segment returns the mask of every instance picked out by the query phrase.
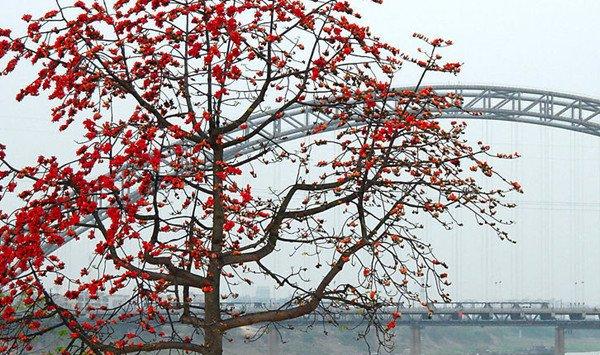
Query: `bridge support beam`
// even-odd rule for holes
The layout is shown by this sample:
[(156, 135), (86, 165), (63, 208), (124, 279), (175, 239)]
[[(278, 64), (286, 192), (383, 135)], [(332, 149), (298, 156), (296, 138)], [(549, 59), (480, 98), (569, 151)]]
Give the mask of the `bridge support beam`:
[(421, 355), (421, 326), (417, 325), (412, 325), (411, 328), (411, 338), (410, 355)]
[(565, 355), (565, 339), (564, 328), (559, 326), (557, 328), (556, 326), (555, 337), (554, 354), (557, 355)]

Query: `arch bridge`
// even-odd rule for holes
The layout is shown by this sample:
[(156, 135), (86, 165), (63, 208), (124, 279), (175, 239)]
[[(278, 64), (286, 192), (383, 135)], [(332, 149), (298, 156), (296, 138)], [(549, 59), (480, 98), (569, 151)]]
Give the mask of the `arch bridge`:
[[(600, 137), (600, 99), (549, 91), (503, 86), (463, 85), (435, 85), (430, 87), (438, 94), (456, 93), (462, 96), (464, 100), (462, 111), (456, 108), (444, 110), (437, 119), (488, 120), (527, 123), (564, 129)], [(225, 152), (224, 157), (226, 161), (258, 150), (308, 136), (313, 134), (315, 126), (330, 122), (330, 118), (325, 114), (312, 110), (301, 104), (295, 104), (286, 110), (282, 118), (271, 123), (252, 139)], [(249, 131), (259, 126), (275, 114), (275, 110), (261, 112), (251, 116), (244, 130)], [(243, 133), (242, 129), (225, 136), (225, 140), (231, 140)], [(44, 249), (46, 253), (52, 253), (60, 247), (53, 245), (46, 245)], [(77, 236), (86, 231), (89, 227), (82, 226), (76, 230)], [(82, 220), (82, 225), (92, 224), (93, 216)], [(324, 131), (334, 131), (339, 127), (332, 125), (327, 127)], [(350, 120), (349, 124), (359, 126), (362, 122)], [(102, 220), (108, 218), (104, 211), (99, 214)], [(406, 87), (395, 90), (415, 89)]]
[[(437, 119), (482, 120), (491, 120), (526, 123), (559, 128), (597, 136), (600, 136), (600, 99), (549, 91), (503, 86), (468, 85), (436, 85), (431, 86), (437, 94), (457, 93), (464, 98), (463, 109), (452, 108), (443, 111)], [(226, 158), (247, 154), (259, 148), (282, 143), (310, 135), (316, 125), (330, 122), (330, 118), (325, 114), (307, 109), (303, 104), (295, 104), (285, 111), (281, 119), (271, 123), (263, 130), (263, 134), (225, 153)], [(250, 117), (246, 131), (250, 131), (273, 116), (274, 110), (259, 113)], [(238, 132), (233, 132), (225, 138), (230, 139), (238, 136)], [(337, 130), (337, 126), (330, 126), (325, 131)], [(357, 121), (350, 121), (349, 124), (360, 125)], [(408, 87), (395, 90), (414, 89)]]

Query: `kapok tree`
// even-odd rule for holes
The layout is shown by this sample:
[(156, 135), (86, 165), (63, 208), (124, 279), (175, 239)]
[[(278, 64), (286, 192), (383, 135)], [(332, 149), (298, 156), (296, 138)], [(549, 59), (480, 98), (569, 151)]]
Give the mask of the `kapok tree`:
[[(430, 297), (419, 299), (414, 287), (432, 287), (447, 301), (445, 264), (434, 257), (428, 244), (418, 239), (416, 213), (427, 214), (449, 228), (456, 223), (450, 209), (460, 206), (506, 238), (496, 213), (505, 193), (521, 187), (499, 176), (487, 162), (489, 146), (468, 144), (463, 137), (465, 123), (439, 124), (435, 119), (443, 109), (460, 109), (462, 99), (456, 95), (440, 95), (418, 82), (414, 90), (393, 90), (390, 84), (403, 63), (420, 66), (423, 71), (459, 72), (459, 63), (442, 63), (438, 50), (452, 42), (418, 35), (429, 47), (412, 58), (374, 36), (345, 0), (172, 0), (58, 1), (55, 9), (41, 16), (24, 15), (28, 31), (20, 36), (7, 29), (0, 30), (0, 55), (6, 66), (2, 73), (8, 75), (20, 64), (28, 63), (39, 70), (36, 78), (17, 95), (18, 101), (45, 93), (54, 104), (50, 118), (63, 129), (81, 130), (82, 134), (73, 161), (41, 156), (35, 163), (21, 168), (2, 155), (2, 197), (6, 205), (20, 204), (15, 208), (3, 208), (0, 218), (1, 351), (33, 350), (34, 339), (57, 329), (67, 329), (70, 334), (62, 353), (119, 354), (171, 349), (221, 355), (224, 337), (236, 328), (257, 324), (274, 328), (296, 317), (359, 309), (384, 343), (400, 314), (389, 311), (405, 300), (418, 300), (427, 306)], [(292, 108), (328, 117), (306, 132), (320, 136), (294, 147), (284, 146), (268, 132)], [(251, 284), (261, 275), (279, 289), (284, 300), (262, 310), (243, 312), (227, 304), (236, 298), (242, 284)], [(268, 193), (256, 194), (251, 184), (262, 164), (278, 163), (293, 172)], [(67, 243), (80, 244), (91, 261), (85, 268), (75, 269), (51, 251)], [(314, 267), (272, 267), (272, 256), (292, 250), (292, 265), (297, 257)], [(129, 295), (115, 306), (86, 303), (102, 294)], [(479, 177), (494, 179), (496, 188), (484, 190)], [(329, 159), (315, 161), (321, 150), (327, 150)], [(335, 214), (342, 217), (337, 226), (326, 219)], [(204, 294), (203, 302), (193, 301), (193, 294)], [(117, 331), (124, 323), (130, 328), (126, 333)]]

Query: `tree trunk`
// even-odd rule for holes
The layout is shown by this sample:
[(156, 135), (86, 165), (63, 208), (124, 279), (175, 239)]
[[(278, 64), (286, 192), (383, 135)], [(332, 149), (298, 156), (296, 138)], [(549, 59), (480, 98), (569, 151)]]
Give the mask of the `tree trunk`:
[(215, 290), (205, 293), (205, 318), (207, 325), (204, 329), (204, 341), (205, 345), (208, 350), (207, 355), (221, 355), (223, 351), (223, 333), (216, 328), (220, 322), (220, 308), (219, 289), (220, 284), (218, 275), (216, 281), (213, 285)]
[(212, 330), (206, 329), (205, 332), (205, 345), (207, 349), (206, 355), (223, 355), (223, 334), (219, 331)]
[[(222, 266), (219, 257), (211, 257), (207, 272), (207, 279), (211, 281), (212, 290), (206, 291), (204, 295), (205, 303), (205, 320), (207, 325), (205, 328), (205, 345), (208, 350), (207, 354), (212, 355), (221, 355), (223, 352), (223, 332), (217, 329), (221, 321), (220, 290), (220, 282)], [(216, 163), (223, 160), (223, 152), (221, 147), (217, 147), (214, 151), (215, 164), (213, 164), (213, 195), (214, 203), (213, 222), (211, 242), (211, 250), (214, 254), (219, 256), (222, 250), (223, 236), (223, 225), (225, 221), (225, 212), (223, 207), (222, 190), (223, 181), (218, 176), (217, 172), (222, 171), (222, 167)]]

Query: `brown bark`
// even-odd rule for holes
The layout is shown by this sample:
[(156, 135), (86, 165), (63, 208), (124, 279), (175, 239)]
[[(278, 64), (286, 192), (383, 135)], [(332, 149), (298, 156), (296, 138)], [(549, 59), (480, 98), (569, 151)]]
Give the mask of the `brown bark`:
[[(220, 280), (222, 267), (220, 258), (216, 257), (211, 257), (207, 273), (207, 278), (212, 289), (205, 293), (205, 318), (206, 324), (204, 329), (205, 333), (205, 345), (207, 349), (207, 354), (214, 355), (222, 354), (223, 348), (223, 334), (219, 328), (221, 320), (220, 287)], [(221, 255), (223, 240), (223, 226), (225, 222), (225, 214), (223, 206), (222, 189), (223, 182), (216, 173), (222, 170), (222, 166), (218, 164), (223, 158), (223, 148), (216, 145), (214, 154), (215, 160), (215, 164), (213, 164), (213, 188), (214, 210), (211, 244), (211, 252), (216, 256)]]

